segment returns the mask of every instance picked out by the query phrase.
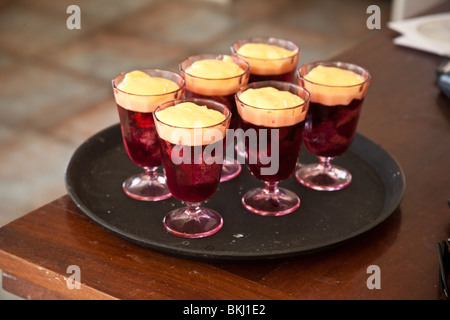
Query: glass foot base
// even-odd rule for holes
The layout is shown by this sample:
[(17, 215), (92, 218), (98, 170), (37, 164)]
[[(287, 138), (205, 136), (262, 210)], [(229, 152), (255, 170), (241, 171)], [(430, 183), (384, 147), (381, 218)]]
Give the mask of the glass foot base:
[(307, 187), (315, 190), (324, 191), (333, 191), (340, 190), (346, 187), (351, 183), (352, 177), (350, 173), (346, 169), (333, 165), (325, 171), (323, 165), (317, 164), (309, 165), (303, 166), (296, 171), (295, 176), (298, 181), (303, 185)]
[(223, 222), (222, 216), (214, 210), (202, 207), (198, 207), (195, 213), (190, 212), (185, 208), (176, 209), (168, 213), (163, 220), (163, 225), (168, 232), (177, 236), (187, 238), (200, 238), (212, 235), (221, 229)]
[(296, 210), (300, 205), (300, 198), (293, 192), (283, 188), (278, 188), (275, 193), (267, 193), (264, 188), (257, 188), (249, 191), (242, 197), (242, 205), (248, 210), (253, 213), (264, 216), (280, 216), (288, 214)]
[(236, 160), (234, 163), (225, 161), (222, 167), (221, 177), (220, 178), (220, 182), (228, 181), (238, 176), (241, 171), (241, 166)]
[(143, 173), (144, 174), (135, 175), (130, 177), (122, 183), (122, 187), (123, 191), (130, 197), (137, 200), (148, 201), (158, 201), (166, 199), (172, 196), (166, 184), (166, 179), (163, 175), (151, 176), (147, 175)]

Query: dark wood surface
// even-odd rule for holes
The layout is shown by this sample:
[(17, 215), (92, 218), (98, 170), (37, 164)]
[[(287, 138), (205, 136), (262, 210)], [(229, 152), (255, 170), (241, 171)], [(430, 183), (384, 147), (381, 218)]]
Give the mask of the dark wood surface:
[[(439, 91), (436, 81), (435, 69), (444, 59), (434, 55), (393, 45), (392, 40), (397, 34), (385, 28), (354, 48), (340, 55), (335, 59), (360, 64), (372, 73), (372, 81), (363, 109), (358, 131), (386, 149), (402, 166), (406, 180), (406, 189), (402, 203), (392, 216), (374, 229), (341, 247), (305, 257), (267, 262), (237, 263), (210, 263), (178, 258), (154, 252), (123, 240), (99, 226), (79, 211), (70, 198), (66, 195), (0, 228), (0, 268), (3, 272), (3, 286), (5, 290), (28, 299), (297, 299), (439, 299), (437, 250), (436, 243), (450, 236), (450, 210), (446, 200), (450, 198), (450, 100)], [(368, 289), (366, 282), (370, 275), (366, 269), (373, 264), (380, 268), (381, 289)], [(67, 269), (71, 264), (80, 266), (81, 289), (69, 289), (66, 281), (72, 274)], [(450, 8), (448, 1), (440, 10), (447, 12)]]

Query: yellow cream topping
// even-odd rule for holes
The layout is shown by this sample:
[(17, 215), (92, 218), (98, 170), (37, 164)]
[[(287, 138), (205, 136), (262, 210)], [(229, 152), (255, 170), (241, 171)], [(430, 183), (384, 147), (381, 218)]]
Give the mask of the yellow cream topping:
[(368, 87), (368, 82), (366, 82), (366, 78), (352, 71), (335, 67), (325, 66), (319, 65), (311, 70), (308, 74), (302, 77), (309, 81), (304, 81), (304, 87), (311, 95), (310, 101), (328, 106), (347, 105), (354, 99), (363, 99)]
[(277, 75), (292, 71), (297, 67), (299, 56), (299, 50), (289, 50), (278, 46), (262, 43), (246, 43), (237, 50), (237, 54), (239, 55), (249, 63), (252, 74), (263, 75)]
[(209, 109), (205, 106), (198, 105), (192, 102), (183, 102), (156, 112), (156, 116), (159, 121), (156, 122), (156, 127), (159, 137), (176, 145), (207, 145), (216, 141), (223, 139), (225, 136), (229, 121), (225, 122), (226, 116), (217, 110)]
[(278, 127), (291, 126), (304, 120), (308, 109), (308, 106), (302, 98), (288, 91), (279, 90), (272, 87), (265, 87), (254, 89), (250, 88), (240, 94), (238, 100), (249, 106), (246, 106), (241, 103), (237, 102), (237, 108), (240, 115), (243, 120), (257, 125), (269, 127)]
[(209, 127), (220, 123), (225, 119), (225, 115), (218, 111), (217, 110), (209, 109), (205, 106), (200, 106), (192, 102), (183, 102), (177, 105), (158, 111), (157, 118), (166, 124), (177, 127), (188, 128)]
[(364, 77), (356, 73), (349, 70), (343, 69), (336, 67), (331, 67), (320, 65), (311, 70), (308, 74), (303, 77), (307, 80), (319, 84), (333, 86), (351, 86), (360, 84), (365, 81)]
[(183, 92), (178, 84), (168, 79), (157, 77), (153, 77), (142, 71), (136, 70), (125, 74), (122, 82), (117, 85), (117, 89), (113, 89), (115, 98), (117, 104), (126, 109), (138, 112), (143, 112), (147, 113), (151, 112), (160, 104), (169, 100), (179, 98)]
[(245, 90), (240, 96), (240, 100), (245, 103), (251, 106), (264, 109), (278, 109), (289, 108), (297, 106), (305, 102), (304, 100), (298, 96), (288, 91), (282, 91), (272, 87), (265, 87), (261, 88), (253, 89), (252, 88)]
[(190, 66), (186, 69), (186, 73), (192, 76), (211, 79), (221, 79), (234, 77), (242, 75), (245, 71), (228, 56), (224, 56), (223, 60), (213, 59), (205, 59), (196, 61)]
[(176, 83), (170, 80), (158, 77), (153, 77), (149, 75), (142, 71), (137, 70), (127, 73), (121, 83), (116, 87), (125, 92), (133, 94), (142, 95), (155, 95), (169, 93), (177, 90), (179, 87)]
[(214, 59), (205, 59), (196, 61), (185, 70), (185, 75), (186, 87), (187, 89), (196, 93), (209, 96), (224, 96), (234, 94), (240, 87), (248, 82), (249, 73), (244, 70), (228, 56), (224, 56), (222, 60)]
[(247, 57), (255, 58), (260, 59), (279, 59), (293, 56), (297, 51), (288, 50), (278, 46), (262, 43), (246, 43), (239, 48), (237, 52), (240, 55)]

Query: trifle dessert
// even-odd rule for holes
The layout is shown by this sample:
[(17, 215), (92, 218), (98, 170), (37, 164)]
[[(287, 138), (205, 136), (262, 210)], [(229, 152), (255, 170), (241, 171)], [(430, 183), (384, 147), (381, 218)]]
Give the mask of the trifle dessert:
[[(236, 110), (236, 103), (234, 97), (239, 88), (248, 83), (249, 75), (249, 67), (248, 63), (240, 59), (227, 55), (202, 54), (189, 57), (180, 63), (180, 72), (186, 83), (185, 97), (208, 98), (223, 103), (229, 108), (233, 114)], [(230, 127), (235, 129), (235, 122), (238, 117), (233, 117)]]
[(150, 69), (148, 70), (135, 70), (128, 72), (124, 72), (115, 77), (112, 82), (114, 95), (117, 106), (125, 149), (131, 161), (137, 165), (144, 168), (145, 172), (128, 178), (123, 184), (123, 190), (131, 197), (141, 200), (162, 200), (171, 196), (165, 184), (165, 177), (156, 171), (161, 164), (161, 158), (152, 113), (157, 106), (163, 102), (173, 99), (182, 97), (184, 92), (184, 81), (180, 75), (169, 71)]
[(319, 157), (321, 162), (319, 166), (313, 165), (302, 168), (297, 172), (297, 178), (304, 184), (319, 190), (338, 190), (349, 184), (351, 180), (351, 174), (344, 169), (330, 165), (330, 160), (345, 153), (349, 147), (354, 138), (362, 106), (370, 81), (370, 75), (366, 70), (356, 65), (342, 62), (316, 62), (304, 65), (300, 68), (298, 78), (299, 84), (304, 86), (311, 94), (310, 110), (307, 116), (304, 133), (304, 142), (308, 151)]
[(367, 88), (367, 84), (361, 88), (361, 84), (365, 82), (364, 77), (352, 71), (331, 66), (318, 65), (303, 76), (304, 81), (302, 81), (305, 87), (311, 94), (310, 111), (307, 118), (307, 129), (304, 135), (305, 144), (309, 151), (314, 154), (320, 156), (329, 156), (333, 157), (341, 155), (347, 150), (354, 137), (360, 113)]
[[(157, 117), (160, 122), (158, 132), (161, 139), (162, 156), (167, 177), (167, 183), (174, 197), (181, 200), (196, 202), (205, 200), (211, 197), (215, 192), (223, 163), (223, 159), (213, 159), (203, 152), (207, 146), (213, 144), (221, 144), (216, 146), (210, 146), (209, 149), (218, 148), (224, 151), (224, 146), (226, 131), (225, 125), (214, 127), (226, 120), (226, 115), (221, 112), (193, 102), (187, 101), (159, 111)], [(206, 132), (211, 127), (218, 132), (214, 137), (207, 137)], [(176, 146), (184, 146), (175, 150)]]
[[(202, 54), (193, 56), (187, 58), (180, 63), (180, 72), (186, 83), (185, 98), (205, 98), (214, 100), (224, 104), (229, 108), (232, 114), (230, 128), (234, 129), (237, 128), (238, 120), (236, 109), (236, 103), (234, 97), (239, 88), (248, 83), (249, 75), (249, 66), (247, 62), (241, 59), (228, 55)], [(221, 181), (227, 181), (237, 176), (241, 170), (240, 164), (234, 159), (228, 158), (224, 164)], [(229, 141), (231, 145), (235, 141)]]
[[(245, 145), (246, 155), (246, 163), (252, 175), (265, 183), (265, 187), (251, 190), (244, 195), (242, 202), (247, 209), (254, 213), (262, 215), (283, 215), (294, 211), (300, 204), (300, 200), (296, 194), (291, 191), (278, 187), (278, 182), (289, 178), (293, 173), (296, 167), (302, 142), (302, 136), (309, 103), (309, 93), (303, 88), (288, 82), (272, 81), (263, 81), (249, 84), (240, 89), (236, 95), (237, 104), (240, 120), (240, 126), (248, 137), (248, 141)], [(256, 135), (252, 142), (252, 134)]]
[(167, 214), (163, 221), (164, 225), (169, 232), (182, 237), (194, 238), (206, 236), (217, 232), (221, 227), (223, 222), (220, 214), (213, 210), (199, 206), (201, 202), (206, 200), (213, 196), (219, 184), (223, 160), (223, 151), (225, 147), (225, 137), (230, 121), (231, 113), (225, 105), (209, 99), (186, 99), (174, 100), (164, 103), (155, 110), (154, 116), (162, 152), (162, 160), (167, 179), (167, 184), (173, 196), (186, 203), (186, 207), (174, 210)]

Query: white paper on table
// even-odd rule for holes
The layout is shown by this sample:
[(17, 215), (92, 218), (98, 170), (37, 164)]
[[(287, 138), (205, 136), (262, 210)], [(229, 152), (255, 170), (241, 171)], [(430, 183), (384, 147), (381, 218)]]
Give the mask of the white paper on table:
[(443, 56), (450, 57), (450, 12), (409, 19), (388, 23), (389, 28), (390, 28), (402, 34), (402, 35), (394, 39), (394, 43), (400, 45), (437, 54)]

